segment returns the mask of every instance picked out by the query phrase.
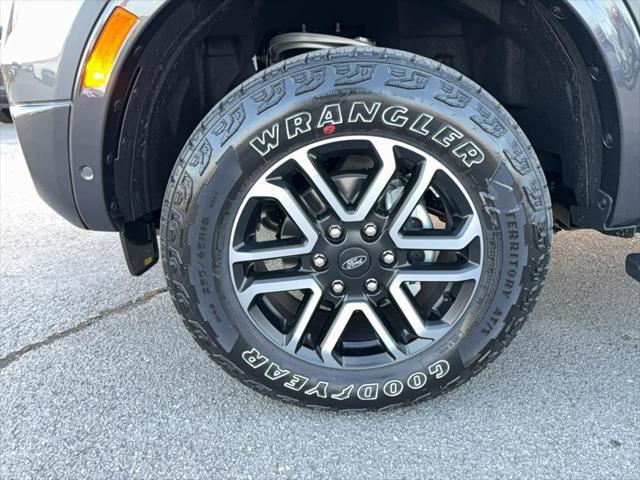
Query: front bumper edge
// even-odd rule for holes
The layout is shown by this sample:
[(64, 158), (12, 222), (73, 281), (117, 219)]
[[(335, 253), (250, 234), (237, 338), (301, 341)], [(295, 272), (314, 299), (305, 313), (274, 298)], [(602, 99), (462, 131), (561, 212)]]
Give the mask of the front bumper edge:
[(32, 178), (39, 196), (59, 214), (74, 225), (81, 228), (86, 228), (77, 210), (72, 188), (69, 167), (69, 123), (71, 107), (71, 101), (54, 101), (50, 102), (27, 104), (22, 104), (11, 106), (11, 111), (20, 143)]

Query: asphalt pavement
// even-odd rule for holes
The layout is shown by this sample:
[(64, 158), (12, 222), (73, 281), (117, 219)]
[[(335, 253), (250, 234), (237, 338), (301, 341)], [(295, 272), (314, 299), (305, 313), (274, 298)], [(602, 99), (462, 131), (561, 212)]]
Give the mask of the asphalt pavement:
[(624, 257), (640, 247), (640, 238), (619, 239), (592, 232), (563, 232), (555, 236), (550, 274), (537, 307), (511, 346), (483, 373), (459, 389), (418, 406), (382, 413), (344, 414), (310, 411), (268, 399), (230, 379), (195, 345), (174, 310), (159, 266), (140, 278), (129, 277), (117, 235), (82, 231), (64, 222), (39, 199), (31, 181), (12, 126), (0, 127), (0, 478), (283, 478), (385, 478), (458, 478), (638, 479), (640, 470), (640, 286), (624, 273)]

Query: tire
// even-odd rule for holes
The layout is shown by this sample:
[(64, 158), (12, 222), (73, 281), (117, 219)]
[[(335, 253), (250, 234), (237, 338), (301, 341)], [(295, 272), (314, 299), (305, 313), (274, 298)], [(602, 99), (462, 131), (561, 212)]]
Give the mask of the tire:
[(11, 123), (13, 122), (9, 109), (1, 109), (0, 112), (0, 123)]
[[(548, 265), (552, 223), (550, 199), (542, 169), (528, 140), (507, 111), (489, 94), (462, 74), (434, 61), (410, 53), (378, 48), (341, 48), (314, 52), (287, 60), (253, 76), (225, 97), (200, 123), (181, 152), (170, 179), (163, 205), (161, 235), (164, 271), (174, 303), (196, 341), (223, 369), (260, 393), (298, 405), (339, 410), (384, 409), (434, 397), (467, 381), (500, 353), (514, 337), (534, 305), (544, 281)], [(468, 212), (452, 215), (451, 228), (478, 218), (478, 234), (461, 252), (437, 252), (437, 257), (455, 258), (452, 268), (478, 267), (476, 280), (446, 283), (446, 277), (435, 286), (451, 285), (450, 302), (467, 301), (448, 325), (444, 314), (434, 320), (446, 333), (425, 339), (402, 326), (399, 350), (389, 353), (383, 337), (375, 329), (373, 353), (365, 353), (374, 323), (365, 311), (353, 331), (354, 357), (344, 337), (335, 344), (319, 334), (308, 333), (290, 353), (270, 337), (273, 323), (255, 299), (245, 305), (241, 276), (259, 267), (235, 266), (236, 252), (259, 240), (251, 235), (257, 207), (262, 219), (274, 207), (268, 200), (248, 198), (258, 185), (270, 185), (284, 159), (307, 146), (341, 141), (358, 135), (391, 140), (396, 166), (411, 159), (413, 150), (421, 158), (409, 163), (408, 183), (434, 159), (440, 164), (441, 200), (434, 200), (426, 189), (419, 202), (441, 201), (442, 209)], [(399, 249), (403, 266), (379, 265), (373, 254), (351, 256), (345, 264), (328, 259), (337, 275), (368, 261), (372, 270), (393, 278), (403, 268), (412, 268), (411, 252)], [(282, 241), (289, 212), (281, 204), (277, 236)], [(300, 271), (309, 272), (306, 253), (293, 259)], [(427, 305), (422, 292), (432, 291), (420, 285), (412, 305)], [(349, 282), (346, 294), (365, 299), (370, 292), (361, 293)], [(418, 266), (433, 260), (426, 249), (418, 251)], [(357, 236), (345, 222), (346, 236), (336, 251)], [(336, 299), (333, 283), (317, 293)], [(317, 229), (330, 253), (333, 240)], [(403, 238), (412, 238), (406, 231), (414, 216), (402, 224)], [(420, 325), (430, 331), (432, 322), (425, 314)], [(370, 148), (362, 144), (341, 144), (343, 148)], [(404, 185), (400, 194), (410, 196), (413, 186)], [(311, 175), (297, 170), (281, 176)], [(395, 328), (385, 316), (389, 333)], [(378, 215), (380, 203), (368, 215)], [(377, 242), (363, 244), (375, 250)], [(244, 243), (233, 244), (238, 234)]]

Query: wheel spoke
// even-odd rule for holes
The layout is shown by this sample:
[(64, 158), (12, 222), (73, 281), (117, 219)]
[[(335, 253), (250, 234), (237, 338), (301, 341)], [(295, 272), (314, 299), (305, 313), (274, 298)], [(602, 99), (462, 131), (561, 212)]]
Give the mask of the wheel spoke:
[[(359, 201), (355, 209), (347, 209), (335, 193), (331, 186), (319, 171), (309, 156), (309, 149), (299, 151), (293, 158), (305, 173), (307, 177), (313, 184), (341, 221), (346, 222), (352, 222), (361, 221), (365, 219), (384, 191), (396, 168), (395, 157), (393, 151), (394, 141), (383, 138), (367, 138), (376, 151), (381, 161), (380, 168)], [(356, 139), (359, 137), (351, 137)]]
[(306, 300), (303, 310), (299, 316), (292, 331), (285, 339), (285, 349), (294, 354), (298, 348), (309, 323), (319, 303), (322, 293), (321, 288), (314, 280), (313, 285), (308, 286), (311, 291), (311, 295)]
[(301, 290), (310, 290), (315, 294), (321, 294), (321, 289), (314, 278), (304, 275), (291, 275), (285, 276), (254, 280), (246, 287), (237, 294), (240, 302), (245, 309), (248, 309), (256, 296), (262, 294)]
[(312, 251), (318, 237), (316, 229), (303, 208), (290, 191), (285, 188), (263, 180), (251, 189), (248, 198), (271, 198), (277, 200), (304, 236), (305, 240), (301, 245), (281, 247), (257, 247), (253, 248), (239, 247), (233, 248), (230, 253), (230, 259), (232, 263), (247, 261), (254, 261), (306, 254)]
[(481, 234), (481, 226), (477, 215), (473, 214), (468, 216), (455, 234), (443, 234), (436, 232), (429, 234), (406, 236), (401, 233), (401, 229), (430, 185), (435, 174), (440, 168), (436, 163), (427, 158), (420, 168), (417, 179), (395, 216), (389, 228), (389, 234), (396, 247), (404, 249), (441, 251), (446, 250), (460, 250), (464, 248), (475, 238)]
[(405, 236), (398, 233), (395, 235), (391, 234), (392, 239), (398, 248), (416, 250), (427, 250), (436, 251), (451, 250), (455, 251), (464, 249), (473, 239), (481, 235), (481, 228), (479, 220), (476, 215), (470, 215), (459, 228), (456, 234), (443, 235), (439, 233), (426, 234), (413, 236)]
[(382, 195), (396, 168), (395, 156), (393, 150), (395, 143), (391, 140), (383, 138), (369, 139), (381, 160), (381, 166), (360, 200), (354, 216), (354, 221), (361, 221), (367, 216), (378, 200)]
[(232, 263), (235, 263), (251, 261), (258, 261), (283, 258), (302, 255), (310, 252), (311, 248), (305, 243), (305, 245), (281, 247), (268, 247), (260, 248), (260, 247), (248, 249), (241, 248), (233, 249), (230, 253), (230, 258)]
[(389, 235), (399, 248), (405, 248), (398, 245), (405, 237), (399, 232), (416, 207), (419, 201), (428, 188), (435, 174), (439, 169), (438, 165), (426, 158), (420, 167), (417, 178), (401, 205), (395, 214), (395, 216), (389, 227)]
[(456, 282), (472, 280), (477, 283), (480, 277), (481, 269), (479, 265), (470, 262), (462, 267), (451, 269), (442, 269), (402, 270), (397, 273), (392, 280), (389, 287), (389, 292), (400, 310), (404, 315), (407, 321), (416, 334), (420, 337), (433, 339), (435, 341), (448, 331), (450, 326), (444, 323), (440, 325), (429, 326), (425, 325), (424, 320), (405, 291), (401, 286), (406, 282)]
[(308, 179), (318, 191), (328, 204), (342, 220), (344, 220), (343, 216), (347, 213), (341, 201), (337, 196), (328, 182), (310, 159), (307, 150), (297, 151), (293, 158), (303, 171)]
[(320, 353), (324, 362), (328, 364), (335, 364), (337, 363), (332, 354), (346, 327), (353, 314), (358, 310), (363, 313), (376, 333), (379, 339), (389, 354), (396, 359), (404, 355), (391, 335), (369, 303), (361, 301), (345, 302), (338, 311), (321, 344)]
[(440, 265), (444, 268), (438, 268), (429, 266), (428, 268), (420, 268), (402, 269), (397, 272), (392, 280), (391, 284), (410, 282), (457, 282), (471, 280), (478, 281), (481, 271), (480, 266), (473, 262), (467, 262), (460, 266), (454, 266), (450, 268), (445, 268), (446, 264)]

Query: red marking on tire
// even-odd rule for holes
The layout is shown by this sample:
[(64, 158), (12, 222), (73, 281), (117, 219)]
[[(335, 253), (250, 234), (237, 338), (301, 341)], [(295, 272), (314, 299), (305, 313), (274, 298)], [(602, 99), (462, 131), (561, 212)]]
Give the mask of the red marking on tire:
[(333, 124), (327, 124), (322, 128), (323, 133), (328, 135), (334, 133), (336, 129), (336, 126)]

